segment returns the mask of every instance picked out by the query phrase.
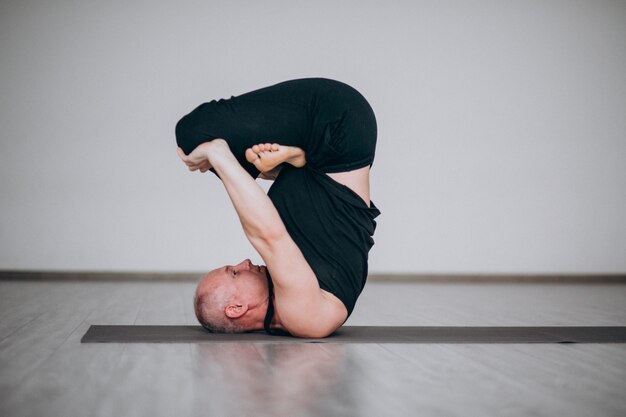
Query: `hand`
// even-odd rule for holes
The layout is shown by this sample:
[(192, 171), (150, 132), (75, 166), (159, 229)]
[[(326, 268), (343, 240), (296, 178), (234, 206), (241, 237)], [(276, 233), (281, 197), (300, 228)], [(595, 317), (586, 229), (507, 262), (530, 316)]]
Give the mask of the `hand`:
[(203, 173), (209, 170), (212, 166), (209, 160), (210, 156), (218, 152), (226, 151), (230, 151), (227, 142), (218, 138), (211, 141), (203, 143), (196, 147), (189, 155), (185, 155), (183, 150), (179, 147), (177, 149), (178, 154), (182, 161), (188, 166), (189, 170), (193, 172), (198, 170)]

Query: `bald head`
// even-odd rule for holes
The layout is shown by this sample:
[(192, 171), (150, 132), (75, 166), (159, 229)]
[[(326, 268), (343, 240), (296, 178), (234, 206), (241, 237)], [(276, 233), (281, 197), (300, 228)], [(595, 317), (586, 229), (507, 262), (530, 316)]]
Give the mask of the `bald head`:
[(207, 273), (198, 284), (194, 300), (194, 308), (197, 319), (206, 329), (213, 332), (232, 333), (261, 329), (269, 298), (267, 281), (264, 267), (256, 266), (247, 259), (237, 265), (228, 265), (213, 270)]
[(200, 282), (197, 287), (194, 299), (194, 304), (196, 317), (203, 327), (212, 332), (233, 333), (241, 331), (237, 323), (230, 320), (224, 313), (224, 311), (234, 297), (235, 288), (229, 287), (218, 277), (221, 267), (206, 274)]

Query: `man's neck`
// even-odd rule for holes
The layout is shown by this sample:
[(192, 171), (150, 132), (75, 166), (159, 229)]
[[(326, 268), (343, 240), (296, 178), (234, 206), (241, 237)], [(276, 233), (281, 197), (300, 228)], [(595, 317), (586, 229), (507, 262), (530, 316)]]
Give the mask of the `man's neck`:
[(255, 324), (254, 328), (260, 330), (265, 330), (265, 319), (267, 314), (267, 310), (269, 306), (269, 302), (272, 302), (274, 307), (273, 317), (268, 327), (272, 330), (285, 330), (282, 324), (279, 313), (275, 308), (275, 301), (272, 296), (272, 299), (260, 306), (260, 310), (265, 312), (262, 317), (259, 317)]

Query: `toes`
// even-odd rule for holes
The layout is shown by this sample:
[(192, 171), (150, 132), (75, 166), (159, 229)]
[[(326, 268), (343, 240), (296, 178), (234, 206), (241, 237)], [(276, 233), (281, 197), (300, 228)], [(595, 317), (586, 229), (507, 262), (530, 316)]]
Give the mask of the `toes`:
[(256, 160), (252, 162), (255, 166), (260, 172), (264, 172), (265, 170), (263, 163), (260, 159), (256, 159)]
[(253, 163), (260, 159), (259, 158), (258, 153), (253, 150), (253, 148), (248, 148), (245, 152), (245, 156), (248, 162)]
[(279, 144), (275, 143), (272, 144), (268, 143), (262, 143), (255, 145), (251, 148), (254, 152), (258, 153), (266, 151), (274, 152), (279, 150)]

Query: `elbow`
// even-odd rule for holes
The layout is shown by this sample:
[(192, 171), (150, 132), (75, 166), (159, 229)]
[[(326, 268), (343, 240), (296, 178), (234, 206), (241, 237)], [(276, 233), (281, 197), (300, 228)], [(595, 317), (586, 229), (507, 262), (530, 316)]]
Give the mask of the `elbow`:
[(269, 227), (262, 227), (250, 239), (255, 247), (257, 243), (268, 249), (278, 247), (282, 240), (289, 237), (288, 233), (285, 228)]
[(308, 335), (304, 336), (305, 338), (314, 339), (323, 339), (329, 337), (335, 331), (324, 331), (322, 332), (313, 332)]
[(336, 329), (331, 329), (325, 328), (327, 329), (308, 329), (300, 331), (290, 331), (290, 334), (293, 336), (306, 339), (323, 339), (328, 337), (333, 334)]
[(337, 331), (341, 324), (338, 324), (334, 321), (323, 320), (318, 315), (318, 318), (313, 320), (304, 320), (294, 323), (283, 323), (291, 335), (297, 337), (307, 339), (323, 339), (328, 337)]
[(274, 245), (282, 240), (286, 237), (288, 237), (288, 234), (285, 228), (266, 228), (261, 233), (261, 239), (265, 242), (270, 245)]

